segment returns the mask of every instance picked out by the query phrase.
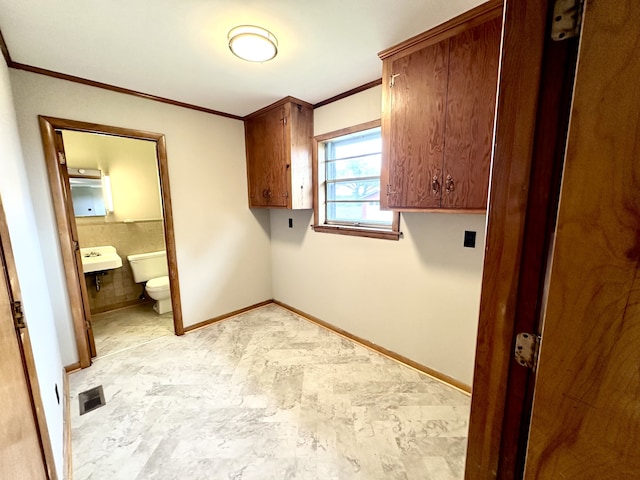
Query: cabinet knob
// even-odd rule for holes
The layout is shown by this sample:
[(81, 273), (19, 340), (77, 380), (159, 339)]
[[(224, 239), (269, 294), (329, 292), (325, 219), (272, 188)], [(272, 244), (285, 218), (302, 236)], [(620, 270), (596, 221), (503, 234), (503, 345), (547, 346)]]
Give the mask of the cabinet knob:
[(437, 195), (440, 191), (440, 186), (437, 175), (435, 175), (432, 180), (432, 188), (433, 194)]
[(445, 188), (447, 193), (451, 193), (454, 191), (455, 187), (455, 185), (452, 177), (450, 176), (452, 175), (447, 175), (447, 177), (445, 183)]
[(264, 189), (262, 193), (264, 198), (270, 198), (272, 195), (271, 190), (269, 189)]

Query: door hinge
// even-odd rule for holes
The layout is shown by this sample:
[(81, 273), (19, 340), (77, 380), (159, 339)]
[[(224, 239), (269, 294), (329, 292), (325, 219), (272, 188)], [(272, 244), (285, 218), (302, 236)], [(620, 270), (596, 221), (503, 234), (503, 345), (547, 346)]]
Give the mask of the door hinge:
[(521, 365), (535, 371), (537, 364), (540, 342), (541, 338), (535, 334), (527, 333), (519, 333), (516, 338), (516, 341), (514, 355), (515, 360)]
[(64, 153), (60, 151), (57, 152), (58, 160), (60, 165), (66, 165), (66, 158)]
[(391, 76), (390, 74), (389, 87), (391, 88), (395, 86), (395, 78), (401, 75), (399, 74), (392, 74)]
[(556, 0), (554, 6), (553, 17), (551, 29), (551, 38), (556, 41), (560, 41), (579, 36), (582, 17), (583, 4), (584, 0)]
[(26, 328), (25, 320), (24, 315), (22, 310), (22, 306), (20, 301), (12, 302), (12, 309), (14, 322), (16, 329), (22, 329)]
[(73, 241), (73, 248), (74, 252), (76, 252), (80, 250), (79, 243), (78, 241), (74, 240)]

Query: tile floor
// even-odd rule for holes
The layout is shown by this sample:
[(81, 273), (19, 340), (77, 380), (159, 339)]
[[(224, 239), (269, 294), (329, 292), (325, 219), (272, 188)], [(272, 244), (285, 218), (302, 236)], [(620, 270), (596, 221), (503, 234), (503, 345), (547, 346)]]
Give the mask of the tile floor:
[[(94, 366), (70, 375), (74, 480), (199, 479), (267, 480), (302, 479), (432, 479), (443, 480), (463, 478), (470, 400), (469, 396), (328, 331), (272, 304), (178, 337), (173, 334), (96, 360)], [(79, 417), (78, 393), (101, 384), (104, 388), (106, 405)]]
[(159, 316), (153, 309), (153, 302), (130, 307), (100, 314), (93, 315), (92, 320), (97, 356), (101, 357), (132, 348), (161, 337), (174, 334), (173, 317), (171, 312)]

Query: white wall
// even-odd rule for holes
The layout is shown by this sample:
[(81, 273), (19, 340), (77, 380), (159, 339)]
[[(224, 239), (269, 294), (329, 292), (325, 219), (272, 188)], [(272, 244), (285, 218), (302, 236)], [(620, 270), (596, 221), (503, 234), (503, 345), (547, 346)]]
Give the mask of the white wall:
[[(6, 215), (23, 301), (25, 314), (29, 330), (37, 374), (58, 477), (63, 479), (63, 408), (62, 404), (63, 386), (63, 366), (56, 336), (55, 323), (49, 293), (43, 272), (43, 263), (32, 199), (21, 149), (8, 71), (5, 61), (0, 60), (0, 191)], [(55, 393), (56, 384), (61, 401), (57, 401)]]
[[(345, 330), (454, 378), (468, 385), (472, 384), (484, 245), (485, 215), (471, 215), (432, 213), (403, 214), (401, 220), (402, 240), (393, 241), (313, 232), (309, 227), (313, 220), (312, 211), (292, 212), (273, 210), (271, 216), (273, 287), (274, 298)], [(315, 110), (315, 131), (316, 135), (380, 118), (381, 87), (376, 87)], [(477, 244), (475, 249), (463, 247), (464, 230), (477, 231)], [(293, 218), (294, 228), (288, 229), (288, 218)]]
[(64, 364), (71, 364), (77, 359), (55, 222), (36, 115), (44, 115), (161, 133), (166, 135), (169, 170), (184, 325), (188, 326), (228, 312), (272, 298), (269, 232), (269, 215), (267, 211), (250, 211), (247, 207), (247, 194), (243, 122), (26, 72), (12, 70), (11, 75), (20, 132), (36, 215), (40, 241), (45, 253), (45, 278), (50, 287)]
[(114, 212), (99, 218), (107, 223), (127, 220), (155, 220), (163, 218), (161, 199), (156, 143), (151, 141), (112, 136), (108, 136), (85, 132), (65, 131), (63, 135), (67, 166), (71, 168), (90, 168), (102, 170), (103, 175), (110, 175)]

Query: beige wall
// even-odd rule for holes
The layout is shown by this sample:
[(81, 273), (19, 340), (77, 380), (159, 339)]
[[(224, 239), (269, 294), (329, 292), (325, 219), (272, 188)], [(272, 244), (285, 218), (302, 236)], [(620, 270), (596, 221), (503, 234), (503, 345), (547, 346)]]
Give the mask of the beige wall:
[[(475, 215), (414, 213), (401, 215), (403, 238), (396, 242), (392, 241), (312, 232), (309, 226), (313, 221), (312, 211), (292, 212), (273, 210), (271, 216), (273, 291), (275, 298), (343, 329), (470, 385), (472, 381), (483, 256), (485, 215)], [(381, 87), (377, 87), (315, 110), (315, 135), (380, 118)], [(473, 249), (463, 247), (464, 230), (477, 231), (477, 247)], [(293, 218), (294, 228), (288, 229), (288, 218)]]
[(15, 100), (21, 139), (33, 202), (36, 206), (36, 220), (45, 260), (44, 276), (50, 289), (59, 332), (63, 361), (67, 365), (77, 360), (67, 294), (37, 119), (37, 114), (161, 133), (166, 135), (170, 183), (172, 197), (179, 277), (185, 327), (272, 297), (269, 236), (269, 213), (265, 211), (250, 211), (247, 207), (247, 196), (243, 122), (26, 72), (11, 70), (11, 79)]
[[(43, 258), (34, 211), (40, 210), (40, 206), (34, 201), (25, 166), (24, 158), (20, 143), (8, 69), (4, 60), (0, 60), (0, 190), (5, 212), (22, 295), (23, 307), (28, 326), (41, 395), (58, 478), (63, 478), (63, 365), (59, 349), (55, 324), (56, 318), (52, 306), (50, 291), (43, 273)], [(60, 402), (55, 395), (56, 387), (60, 397)], [(7, 405), (0, 400), (0, 407)]]
[(64, 144), (68, 168), (91, 168), (100, 169), (104, 175), (110, 175), (114, 211), (102, 219), (109, 222), (129, 220), (145, 220), (162, 218), (162, 212), (158, 169), (155, 142), (74, 131), (63, 131)]
[(103, 312), (120, 306), (124, 303), (136, 302), (143, 291), (143, 285), (135, 283), (127, 257), (128, 255), (165, 250), (164, 225), (160, 219), (155, 221), (143, 221), (132, 223), (114, 222), (104, 223), (86, 223), (78, 225), (78, 233), (79, 243), (82, 248), (109, 245), (115, 247), (123, 262), (123, 267), (108, 271), (107, 275), (101, 277), (102, 283), (100, 291), (96, 291), (94, 276), (90, 275), (85, 275), (91, 313)]

